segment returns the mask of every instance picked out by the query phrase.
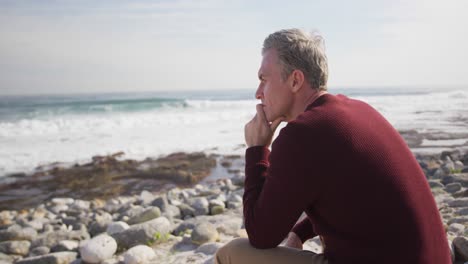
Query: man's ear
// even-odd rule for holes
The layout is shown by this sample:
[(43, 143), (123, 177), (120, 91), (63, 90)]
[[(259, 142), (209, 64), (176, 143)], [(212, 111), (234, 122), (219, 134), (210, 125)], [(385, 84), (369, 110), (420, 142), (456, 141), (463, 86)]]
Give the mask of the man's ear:
[(304, 83), (304, 75), (302, 71), (300, 70), (295, 70), (291, 73), (290, 78), (291, 78), (290, 82), (291, 86), (291, 91), (294, 93), (298, 92), (302, 87)]

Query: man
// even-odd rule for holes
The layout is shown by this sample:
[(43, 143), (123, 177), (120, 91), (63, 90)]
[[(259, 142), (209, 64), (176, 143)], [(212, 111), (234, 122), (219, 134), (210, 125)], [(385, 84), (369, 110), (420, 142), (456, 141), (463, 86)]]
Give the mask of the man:
[[(414, 157), (397, 131), (375, 110), (364, 102), (354, 100), (342, 95), (333, 95), (326, 93), (328, 72), (327, 59), (319, 36), (307, 34), (300, 30), (292, 29), (273, 33), (265, 39), (262, 53), (263, 58), (259, 73), (260, 84), (255, 96), (262, 102), (256, 107), (257, 114), (245, 127), (245, 138), (247, 143), (245, 192), (243, 196), (245, 225), (249, 238), (233, 240), (218, 251), (215, 258), (217, 263), (339, 263), (446, 264), (451, 263), (450, 251), (437, 207), (423, 173)], [(302, 250), (302, 243), (319, 235), (324, 247), (323, 255)], [(282, 121), (289, 122), (274, 141), (270, 154), (269, 147), (275, 130)], [(277, 247), (286, 236), (286, 247)], [(304, 211), (307, 217), (295, 224)]]

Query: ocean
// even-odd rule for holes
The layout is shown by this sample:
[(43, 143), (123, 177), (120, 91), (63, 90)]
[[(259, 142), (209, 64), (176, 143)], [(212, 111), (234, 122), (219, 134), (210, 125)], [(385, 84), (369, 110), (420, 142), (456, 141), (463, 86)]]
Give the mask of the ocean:
[[(237, 90), (235, 91), (205, 91), (68, 95), (30, 96), (0, 96), (0, 177), (11, 173), (22, 172), (32, 172), (36, 167), (58, 162), (68, 164), (89, 162), (92, 156), (110, 154), (123, 151), (126, 158), (136, 159), (153, 158), (179, 151), (191, 152), (198, 151), (221, 154), (244, 154), (244, 124), (252, 118), (255, 112), (254, 90)], [(403, 88), (355, 89), (330, 89), (329, 93), (342, 94), (368, 102), (381, 113), (399, 130), (415, 130), (422, 132), (468, 133), (468, 89), (407, 89)], [(461, 138), (432, 142), (422, 142), (429, 145), (464, 144), (468, 139)]]

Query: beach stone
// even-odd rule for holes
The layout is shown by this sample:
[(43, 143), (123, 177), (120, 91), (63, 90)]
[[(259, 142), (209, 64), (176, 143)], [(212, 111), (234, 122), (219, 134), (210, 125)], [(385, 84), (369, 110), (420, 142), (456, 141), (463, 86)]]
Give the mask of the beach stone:
[(27, 223), (26, 223), (25, 227), (29, 227), (35, 229), (33, 230), (39, 231), (43, 230), (44, 226), (44, 222), (48, 222), (46, 221), (48, 220), (44, 219), (42, 221), (38, 219), (34, 219), (36, 220), (31, 221)]
[(456, 199), (452, 201), (448, 202), (448, 205), (451, 207), (468, 207), (468, 198), (460, 198)]
[(430, 188), (444, 188), (444, 186), (440, 181), (436, 180), (430, 180), (428, 181)]
[(13, 263), (14, 259), (14, 258), (8, 255), (1, 252), (0, 253), (0, 264), (9, 264)]
[(243, 187), (245, 182), (245, 174), (240, 172), (241, 173), (236, 173), (232, 178), (232, 182), (233, 184), (238, 186)]
[(215, 254), (218, 249), (224, 245), (223, 243), (215, 242), (210, 242), (212, 243), (207, 243), (200, 246), (195, 250), (195, 253), (202, 253), (206, 255), (211, 255)]
[(15, 264), (68, 264), (73, 262), (77, 257), (77, 253), (75, 252), (55, 252), (57, 253), (52, 253), (40, 256), (25, 258), (16, 262)]
[(216, 205), (215, 205), (210, 208), (210, 214), (212, 215), (216, 215), (221, 214), (225, 211), (225, 207), (224, 206)]
[(131, 225), (133, 224), (137, 224), (149, 221), (153, 219), (157, 218), (161, 216), (161, 212), (159, 208), (157, 207), (151, 207), (149, 208), (129, 219), (128, 223)]
[(88, 211), (89, 210), (91, 206), (91, 202), (82, 200), (75, 200), (73, 204), (70, 207), (70, 208), (84, 211)]
[(186, 204), (182, 204), (177, 207), (179, 208), (181, 212), (182, 218), (191, 217), (195, 216), (195, 209), (190, 206)]
[(143, 190), (140, 195), (139, 197), (139, 201), (144, 205), (148, 205), (149, 204), (155, 199), (154, 195), (150, 192), (146, 190)]
[(37, 236), (37, 232), (35, 229), (31, 228), (24, 228), (18, 225), (13, 225), (4, 230), (0, 230), (0, 242), (4, 241), (15, 240), (26, 240), (30, 241), (34, 240)]
[(181, 218), (181, 210), (177, 206), (170, 204), (169, 203), (166, 207), (165, 211), (163, 215), (164, 216), (170, 219), (177, 218)]
[(459, 210), (456, 212), (456, 213), (461, 216), (465, 216), (468, 215), (468, 208), (463, 208)]
[(158, 207), (163, 212), (165, 212), (168, 205), (169, 204), (166, 196), (158, 196), (160, 197), (156, 197), (152, 202), (151, 205), (154, 206)]
[(194, 227), (191, 235), (191, 239), (194, 244), (198, 244), (199, 245), (210, 242), (214, 242), (219, 238), (219, 234), (215, 227), (210, 223), (202, 223)]
[(52, 253), (53, 252), (72, 251), (78, 251), (79, 246), (79, 242), (75, 240), (64, 240), (62, 241), (61, 241), (56, 245), (51, 248)]
[(69, 210), (69, 206), (65, 204), (58, 204), (49, 208), (50, 211), (56, 214), (58, 214), (62, 212), (64, 212), (68, 210)]
[(208, 198), (202, 197), (196, 197), (198, 198), (194, 198), (189, 201), (189, 205), (195, 210), (194, 214), (195, 216), (202, 215), (207, 215), (209, 212), (209, 203), (207, 199)]
[(445, 187), (445, 191), (449, 193), (454, 193), (460, 191), (462, 189), (462, 185), (460, 183), (456, 182), (448, 184)]
[(459, 217), (455, 217), (451, 216), (452, 218), (449, 217), (449, 219), (448, 224), (450, 225), (454, 223), (458, 223), (463, 224), (468, 223), (468, 217), (466, 216)]
[(30, 256), (36, 256), (45, 255), (49, 253), (50, 253), (50, 248), (43, 246), (39, 246), (41, 247), (36, 247), (30, 250)]
[(79, 251), (82, 259), (89, 263), (99, 263), (103, 261), (112, 257), (117, 250), (117, 243), (114, 238), (106, 234), (102, 234), (89, 240), (82, 242)]
[(456, 237), (453, 241), (454, 251), (456, 259), (456, 260), (467, 261), (468, 261), (468, 240), (464, 237)]
[(118, 246), (124, 248), (129, 248), (141, 244), (146, 244), (153, 239), (156, 233), (163, 235), (165, 235), (169, 233), (171, 229), (171, 225), (169, 220), (165, 217), (160, 217), (149, 221), (132, 226), (128, 229), (118, 233), (113, 234), (113, 237), (117, 240)]
[(110, 235), (121, 232), (129, 228), (129, 225), (126, 223), (122, 221), (118, 221), (120, 222), (113, 222), (109, 224), (106, 230), (106, 234), (107, 233)]
[(41, 246), (45, 246), (50, 248), (57, 244), (61, 241), (66, 240), (76, 240), (80, 241), (85, 240), (90, 238), (90, 237), (89, 233), (84, 229), (86, 228), (82, 228), (81, 230), (72, 231), (68, 231), (62, 230), (54, 231), (42, 234), (41, 235), (36, 238), (38, 239), (33, 240), (32, 245), (31, 245), (33, 248)]
[(54, 204), (57, 205), (69, 205), (73, 203), (74, 203), (75, 200), (72, 198), (54, 198), (50, 201)]
[(448, 231), (453, 233), (457, 235), (461, 235), (463, 234), (465, 230), (465, 226), (462, 224), (456, 223), (454, 223), (450, 225), (449, 224)]
[(128, 251), (124, 253), (123, 258), (124, 256), (124, 263), (127, 264), (142, 264), (146, 263), (155, 257), (156, 255), (153, 249), (147, 246), (143, 245), (139, 245), (129, 249)]
[(31, 243), (30, 241), (8, 241), (4, 242), (0, 242), (0, 252), (11, 255), (18, 255), (25, 256), (29, 254)]
[(459, 170), (459, 171), (463, 170), (464, 166), (463, 162), (461, 161), (455, 161), (454, 164), (455, 170)]

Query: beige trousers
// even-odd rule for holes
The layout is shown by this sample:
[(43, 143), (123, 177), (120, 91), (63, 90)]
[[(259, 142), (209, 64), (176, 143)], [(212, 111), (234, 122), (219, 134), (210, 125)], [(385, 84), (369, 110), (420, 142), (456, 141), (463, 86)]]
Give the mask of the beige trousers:
[(251, 263), (260, 264), (266, 263), (271, 264), (281, 263), (306, 264), (329, 264), (323, 254), (317, 254), (310, 251), (302, 250), (286, 247), (278, 247), (270, 249), (257, 249), (251, 246), (247, 238), (239, 238), (233, 240), (218, 250), (215, 256), (215, 263), (220, 264), (247, 264)]

